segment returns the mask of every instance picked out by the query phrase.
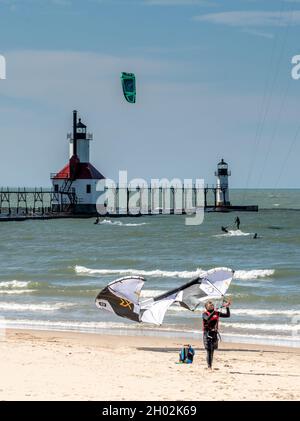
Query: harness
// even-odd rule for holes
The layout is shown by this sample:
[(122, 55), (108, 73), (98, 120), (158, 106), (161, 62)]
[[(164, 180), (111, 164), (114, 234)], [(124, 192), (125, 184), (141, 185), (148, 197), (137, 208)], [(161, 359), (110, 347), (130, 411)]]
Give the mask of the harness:
[(212, 317), (210, 311), (206, 311), (203, 313), (211, 317), (209, 321), (207, 321), (203, 319), (203, 331), (213, 331), (218, 332), (219, 320), (219, 312), (215, 310), (214, 311)]

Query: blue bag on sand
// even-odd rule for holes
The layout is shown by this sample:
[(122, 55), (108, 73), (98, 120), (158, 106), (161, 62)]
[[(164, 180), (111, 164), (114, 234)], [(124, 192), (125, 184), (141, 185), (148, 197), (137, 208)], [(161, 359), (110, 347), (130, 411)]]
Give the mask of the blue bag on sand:
[(188, 345), (184, 345), (181, 349), (179, 355), (179, 362), (181, 363), (185, 363), (189, 364), (193, 363), (193, 359), (195, 354), (195, 352), (191, 345), (189, 343)]

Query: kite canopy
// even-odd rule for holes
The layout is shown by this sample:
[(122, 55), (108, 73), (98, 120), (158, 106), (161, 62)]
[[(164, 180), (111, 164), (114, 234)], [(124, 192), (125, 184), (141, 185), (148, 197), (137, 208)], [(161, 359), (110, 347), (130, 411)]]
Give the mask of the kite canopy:
[(131, 73), (122, 72), (121, 76), (121, 80), (124, 96), (129, 103), (135, 103), (136, 101), (136, 87), (135, 74)]
[(131, 320), (139, 322), (140, 307), (139, 298), (140, 293), (145, 281), (144, 278), (137, 276), (129, 276), (127, 277), (121, 278), (108, 284), (97, 296), (95, 301), (98, 308), (112, 312), (121, 317), (127, 318)]
[(108, 284), (97, 296), (95, 301), (98, 308), (112, 312), (120, 317), (124, 317), (137, 322), (144, 322), (158, 325), (162, 324), (166, 312), (170, 306), (176, 302), (181, 306), (193, 312), (203, 301), (210, 299), (219, 299), (223, 297), (228, 289), (233, 276), (234, 271), (228, 268), (215, 268), (203, 273), (202, 275), (193, 279), (189, 282), (175, 289), (150, 299), (144, 300), (140, 300), (140, 294), (145, 281), (144, 277), (136, 276), (130, 276), (119, 279)]

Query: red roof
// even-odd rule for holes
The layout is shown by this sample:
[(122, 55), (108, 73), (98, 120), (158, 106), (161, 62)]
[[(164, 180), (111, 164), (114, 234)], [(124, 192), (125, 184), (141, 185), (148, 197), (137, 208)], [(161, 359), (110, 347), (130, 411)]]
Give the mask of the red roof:
[[(92, 164), (88, 163), (82, 163), (78, 161), (78, 162), (75, 163), (75, 173), (73, 177), (73, 179), (105, 179), (105, 178)], [(70, 161), (66, 166), (53, 177), (53, 179), (67, 179), (71, 178), (70, 175)]]

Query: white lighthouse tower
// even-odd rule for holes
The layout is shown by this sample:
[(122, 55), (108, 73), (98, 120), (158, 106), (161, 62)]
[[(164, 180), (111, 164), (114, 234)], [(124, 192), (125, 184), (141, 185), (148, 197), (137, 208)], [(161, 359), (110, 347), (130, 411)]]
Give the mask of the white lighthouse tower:
[(53, 208), (56, 210), (70, 210), (75, 213), (80, 214), (97, 214), (96, 203), (100, 193), (96, 189), (98, 181), (105, 178), (90, 162), (90, 142), (93, 138), (92, 134), (87, 132), (87, 127), (81, 121), (81, 119), (77, 120), (77, 111), (73, 111), (73, 133), (69, 133), (67, 136), (70, 146), (69, 162), (62, 170), (51, 176), (54, 193)]
[(217, 178), (216, 191), (216, 202), (217, 206), (223, 206), (230, 205), (229, 196), (229, 190), (228, 177), (231, 176), (231, 171), (228, 170), (228, 165), (223, 159), (218, 163), (218, 167), (215, 173), (215, 174)]

